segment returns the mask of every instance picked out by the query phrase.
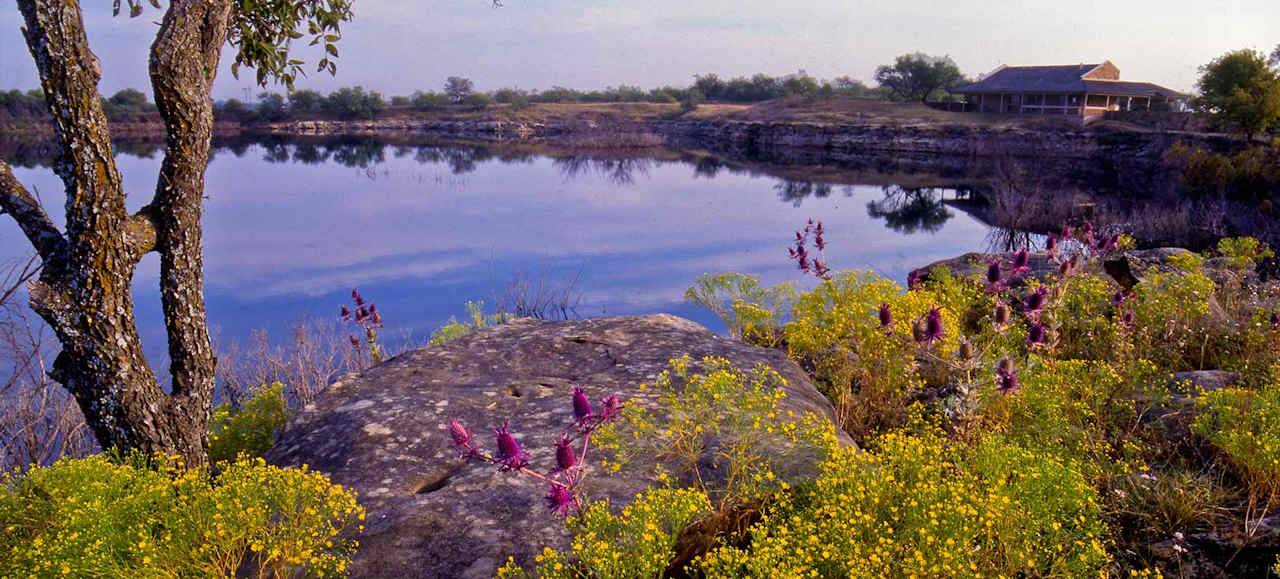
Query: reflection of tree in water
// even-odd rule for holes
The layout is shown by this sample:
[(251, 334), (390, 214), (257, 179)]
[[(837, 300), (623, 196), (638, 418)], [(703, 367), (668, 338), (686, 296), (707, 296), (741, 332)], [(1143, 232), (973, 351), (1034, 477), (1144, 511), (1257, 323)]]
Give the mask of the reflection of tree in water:
[(895, 185), (882, 187), (883, 199), (868, 201), (867, 212), (870, 217), (886, 219), (886, 227), (903, 234), (913, 234), (921, 231), (931, 233), (937, 232), (953, 215), (942, 202), (942, 194), (940, 190), (932, 188), (906, 188)]
[(359, 140), (326, 145), (332, 160), (346, 167), (368, 168), (384, 162), (386, 145), (374, 139)]
[(330, 152), (315, 144), (305, 143), (307, 144), (299, 144), (294, 148), (293, 157), (294, 161), (309, 165), (317, 165), (322, 164), (328, 161), (330, 156)]
[(559, 169), (562, 175), (567, 179), (576, 179), (595, 172), (611, 183), (618, 185), (630, 185), (634, 183), (636, 173), (647, 175), (653, 163), (651, 159), (637, 158), (594, 158), (586, 156), (573, 155), (555, 158), (553, 162)]
[(1006, 227), (993, 226), (989, 231), (985, 239), (986, 251), (990, 253), (1004, 253), (1015, 252), (1024, 248), (1035, 251), (1039, 247), (1035, 242), (1036, 235), (1030, 232)]
[(808, 197), (825, 198), (830, 196), (834, 189), (833, 184), (800, 181), (782, 180), (774, 185), (774, 189), (778, 192), (780, 200), (791, 203), (793, 207), (800, 207), (804, 199)]
[(704, 177), (709, 179), (714, 178), (724, 169), (726, 168), (726, 164), (720, 160), (713, 157), (702, 156), (690, 161), (694, 168), (694, 177)]

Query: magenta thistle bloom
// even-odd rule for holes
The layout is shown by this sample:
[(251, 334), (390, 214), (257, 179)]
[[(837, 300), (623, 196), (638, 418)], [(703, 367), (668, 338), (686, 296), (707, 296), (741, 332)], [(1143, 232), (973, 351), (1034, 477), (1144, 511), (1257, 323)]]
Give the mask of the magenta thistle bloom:
[(502, 470), (518, 470), (527, 465), (529, 456), (520, 446), (508, 429), (508, 424), (504, 422), (502, 426), (494, 430), (498, 451), (498, 461), (503, 464)]
[(1058, 238), (1054, 235), (1050, 234), (1047, 239), (1045, 248), (1047, 252), (1052, 253), (1056, 251), (1057, 244)]
[(922, 282), (921, 275), (918, 269), (914, 269), (909, 273), (908, 280), (908, 290), (916, 290), (921, 286)]
[(1026, 341), (1029, 347), (1034, 348), (1045, 343), (1045, 337), (1046, 327), (1041, 323), (1037, 322), (1030, 327), (1027, 334)]
[(563, 486), (555, 484), (550, 484), (548, 494), (545, 499), (549, 509), (561, 516), (567, 516), (570, 509), (577, 506), (577, 499), (575, 493), (571, 490)]
[(1015, 275), (1028, 270), (1029, 256), (1027, 249), (1023, 248), (1016, 253), (1013, 260), (1013, 272)]
[(932, 307), (926, 314), (924, 333), (924, 341), (928, 342), (932, 342), (942, 337), (943, 333), (941, 313), (939, 307)]
[(340, 316), (343, 320), (347, 320), (350, 318), (351, 314), (349, 310), (346, 306), (340, 306)]
[(1126, 327), (1133, 327), (1135, 320), (1135, 314), (1131, 311), (1125, 311), (1121, 317), (1121, 323)]
[(356, 288), (353, 288), (351, 296), (353, 300), (358, 307), (364, 305), (364, 300)]
[(996, 370), (997, 378), (997, 390), (1003, 394), (1008, 395), (1014, 393), (1019, 387), (1017, 371), (1012, 365), (1008, 358), (1004, 358), (999, 363)]
[(1111, 303), (1114, 307), (1118, 308), (1122, 306), (1126, 301), (1128, 297), (1123, 290), (1118, 290), (1111, 296)]
[(556, 471), (561, 472), (568, 471), (577, 465), (577, 458), (574, 450), (572, 446), (572, 441), (568, 434), (562, 434), (555, 444), (556, 449), (555, 454), (557, 466)]
[(821, 221), (818, 221), (814, 230), (815, 238), (815, 245), (819, 251), (824, 251), (825, 247), (825, 241), (823, 237), (824, 230)]
[(1280, 329), (1280, 312), (1273, 312), (1271, 315), (1269, 320), (1271, 328), (1274, 330)]
[(996, 259), (989, 262), (989, 264), (986, 275), (987, 284), (994, 286), (1000, 283), (1002, 273), (999, 259)]
[(592, 416), (592, 409), (588, 398), (584, 390), (580, 387), (575, 387), (573, 392), (572, 401), (573, 410), (575, 421), (582, 422), (586, 420)]
[(1024, 311), (1029, 315), (1036, 315), (1044, 308), (1047, 291), (1042, 285), (1031, 294), (1026, 299), (1024, 307)]
[(473, 439), (471, 433), (465, 428), (461, 422), (457, 420), (453, 420), (449, 425), (449, 431), (455, 445), (460, 446), (469, 446)]
[(882, 303), (879, 308), (879, 313), (878, 311), (880, 326), (883, 328), (889, 328), (893, 323), (892, 313), (888, 303)]
[(1066, 239), (1071, 239), (1073, 233), (1071, 227), (1067, 225), (1064, 225), (1061, 232), (1061, 238)]
[(622, 403), (616, 394), (606, 397), (602, 402), (603, 409), (600, 418), (600, 422), (606, 422), (611, 420), (616, 417), (621, 410)]

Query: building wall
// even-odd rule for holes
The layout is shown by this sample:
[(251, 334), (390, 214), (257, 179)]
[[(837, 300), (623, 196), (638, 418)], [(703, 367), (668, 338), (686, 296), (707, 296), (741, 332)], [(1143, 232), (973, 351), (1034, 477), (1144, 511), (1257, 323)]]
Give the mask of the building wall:
[(1119, 80), (1120, 73), (1117, 67), (1109, 62), (1104, 62), (1099, 67), (1083, 76), (1082, 78), (1094, 80)]

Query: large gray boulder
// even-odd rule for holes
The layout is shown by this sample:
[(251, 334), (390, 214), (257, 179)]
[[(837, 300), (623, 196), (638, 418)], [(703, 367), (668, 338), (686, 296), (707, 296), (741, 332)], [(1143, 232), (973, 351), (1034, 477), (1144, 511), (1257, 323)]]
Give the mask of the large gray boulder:
[[(683, 355), (724, 357), (743, 370), (766, 363), (786, 379), (784, 409), (833, 415), (832, 407), (784, 352), (753, 347), (718, 335), (686, 319), (665, 315), (548, 322), (526, 319), (472, 333), (443, 346), (413, 350), (357, 375), (345, 377), (292, 418), (267, 458), (272, 464), (294, 466), (305, 463), (358, 493), (369, 515), (351, 571), (357, 577), (490, 577), (509, 555), (528, 568), (542, 547), (565, 548), (570, 538), (543, 502), (546, 486), (528, 477), (498, 472), (491, 464), (459, 461), (446, 426), (455, 417), (467, 425), (486, 448), (494, 448), (491, 429), (506, 420), (537, 468), (553, 465), (553, 442), (572, 420), (571, 388), (582, 385), (594, 403), (615, 392), (628, 404), (655, 406), (656, 392), (638, 390), (640, 383), (652, 384), (671, 359)], [(591, 496), (625, 504), (652, 482), (637, 467), (609, 477), (592, 471)], [(793, 448), (764, 449), (785, 479), (815, 474), (815, 458)]]

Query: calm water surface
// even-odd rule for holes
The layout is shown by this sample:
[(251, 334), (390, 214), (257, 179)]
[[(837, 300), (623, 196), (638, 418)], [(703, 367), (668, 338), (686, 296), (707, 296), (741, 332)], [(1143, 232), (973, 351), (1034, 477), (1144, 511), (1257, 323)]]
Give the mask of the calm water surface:
[[(912, 267), (986, 247), (990, 229), (964, 213), (935, 204), (924, 209), (925, 220), (874, 216), (867, 203), (885, 200), (886, 189), (878, 185), (816, 186), (753, 173), (708, 170), (704, 163), (649, 159), (594, 160), (520, 154), (497, 158), (464, 148), (396, 148), (330, 151), (256, 145), (218, 153), (208, 169), (204, 224), (206, 287), (210, 322), (224, 341), (245, 339), (255, 327), (283, 339), (295, 322), (308, 317), (335, 317), (354, 287), (377, 304), (386, 321), (385, 337), (398, 345), (423, 340), (452, 316), (464, 317), (467, 300), (484, 300), (490, 312), (513, 279), (521, 278), (561, 285), (573, 281), (581, 296), (575, 311), (582, 316), (667, 312), (723, 330), (712, 314), (682, 301), (685, 290), (699, 274), (732, 271), (760, 275), (768, 284), (802, 278), (786, 255), (794, 231), (811, 218), (825, 222), (828, 259), (834, 269), (870, 269), (901, 282)], [(158, 258), (152, 253), (139, 269), (134, 283), (140, 329), (152, 360), (164, 354), (164, 335), (157, 288)], [(159, 159), (120, 154), (117, 161), (130, 192), (130, 209), (140, 207), (153, 192)], [(62, 210), (61, 184), (48, 168), (14, 169), (56, 214)], [(28, 254), (28, 245), (10, 218), (0, 219), (0, 262)], [(929, 195), (951, 195), (939, 189)]]

